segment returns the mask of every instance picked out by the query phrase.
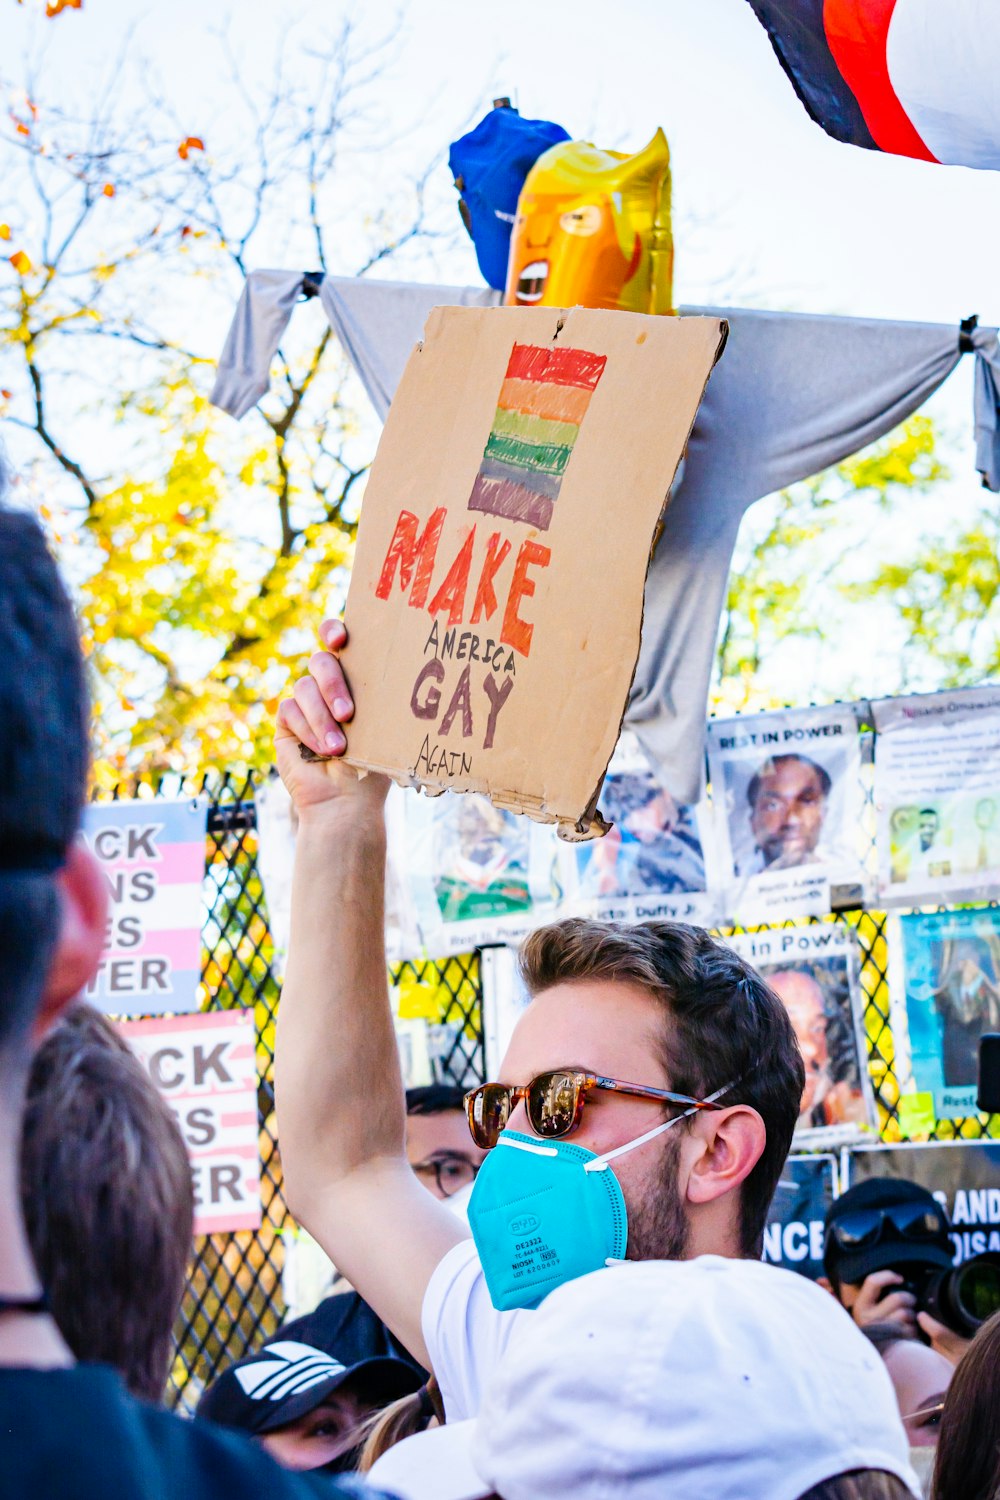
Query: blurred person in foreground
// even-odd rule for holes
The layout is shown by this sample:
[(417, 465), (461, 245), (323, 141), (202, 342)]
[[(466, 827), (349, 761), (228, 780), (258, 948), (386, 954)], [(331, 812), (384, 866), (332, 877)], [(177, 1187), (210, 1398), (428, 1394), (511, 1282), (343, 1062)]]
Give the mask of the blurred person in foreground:
[(176, 1121), (140, 1062), (104, 1016), (82, 1002), (71, 1007), (50, 1031), (34, 1056), (29, 1077), (21, 1147), (21, 1193), (30, 1248), (56, 1324), (77, 1359), (117, 1368), (131, 1392), (153, 1402), (164, 1398), (174, 1321), (180, 1304), (192, 1242), (193, 1196), (190, 1162)]
[(117, 1372), (103, 1365), (77, 1364), (51, 1313), (26, 1232), (19, 1190), (19, 1145), (31, 1057), (36, 1045), (95, 974), (103, 948), (107, 900), (106, 884), (96, 862), (77, 837), (86, 788), (88, 704), (73, 612), (39, 528), (30, 517), (0, 506), (0, 1070), (0, 1468), (4, 1494), (63, 1500), (201, 1500), (226, 1495), (284, 1500), (359, 1491), (355, 1481), (292, 1475), (239, 1437), (190, 1423), (131, 1396)]
[(391, 1357), (365, 1358), (347, 1366), (315, 1343), (303, 1342), (301, 1320), (296, 1320), (256, 1353), (229, 1366), (203, 1391), (195, 1418), (248, 1434), (286, 1468), (330, 1474), (354, 1470), (372, 1418), (390, 1403), (418, 1391), (422, 1378), (407, 1362)]
[[(786, 1010), (752, 967), (699, 929), (663, 922), (634, 925), (581, 921), (558, 922), (533, 933), (522, 949), (522, 971), (533, 1000), (517, 1023), (497, 1081), (472, 1091), (467, 1101), (473, 1140), (488, 1153), (469, 1201), (469, 1229), (420, 1186), (406, 1159), (404, 1098), (388, 996), (383, 931), (386, 778), (339, 764), (353, 707), (336, 652), (346, 639), (341, 622), (327, 621), (321, 631), (327, 646), (279, 709), (276, 743), (279, 766), (298, 813), (291, 938), (277, 1037), (277, 1108), (286, 1190), (292, 1211), (411, 1353), (437, 1376), (449, 1421), (475, 1415), (502, 1362), (513, 1330), (556, 1285), (623, 1258), (759, 1257), (767, 1211), (791, 1141), (804, 1082), (802, 1061)], [(299, 747), (327, 759), (310, 763)]]
[(939, 1430), (937, 1451), (931, 1491), (932, 1500), (995, 1500), (1000, 1492), (1000, 1318), (1000, 1312), (984, 1323), (971, 1342), (967, 1353), (958, 1366), (944, 1401)]
[(604, 1500), (611, 1495), (653, 1500), (909, 1500), (917, 1485), (890, 1381), (877, 1353), (828, 1296), (804, 1277), (756, 1262), (707, 1256), (691, 1261), (619, 1265), (559, 1287), (514, 1333), (478, 1418), (408, 1438), (372, 1467), (370, 1478), (408, 1500), (473, 1500), (493, 1494), (508, 1500)]

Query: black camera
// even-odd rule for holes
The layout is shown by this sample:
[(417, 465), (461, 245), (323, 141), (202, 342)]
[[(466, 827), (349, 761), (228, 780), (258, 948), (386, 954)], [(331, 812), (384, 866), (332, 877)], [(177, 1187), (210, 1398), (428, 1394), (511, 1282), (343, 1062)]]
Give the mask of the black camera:
[(904, 1278), (904, 1287), (893, 1286), (886, 1289), (886, 1294), (905, 1289), (915, 1296), (918, 1310), (924, 1311), (959, 1335), (970, 1339), (983, 1323), (1000, 1310), (1000, 1253), (987, 1252), (969, 1258), (960, 1265), (943, 1269), (935, 1265), (909, 1262), (894, 1269)]

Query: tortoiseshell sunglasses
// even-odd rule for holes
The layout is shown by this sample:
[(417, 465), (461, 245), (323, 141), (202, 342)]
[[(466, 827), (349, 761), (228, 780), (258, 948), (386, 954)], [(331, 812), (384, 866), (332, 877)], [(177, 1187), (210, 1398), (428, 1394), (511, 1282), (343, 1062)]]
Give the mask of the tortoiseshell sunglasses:
[(597, 1089), (686, 1107), (690, 1110), (718, 1110), (726, 1107), (711, 1099), (705, 1100), (670, 1091), (629, 1083), (595, 1074), (581, 1068), (564, 1068), (541, 1073), (524, 1086), (510, 1086), (488, 1082), (466, 1094), (464, 1099), (471, 1133), (477, 1146), (487, 1151), (493, 1148), (517, 1104), (524, 1099), (531, 1129), (542, 1138), (558, 1139), (571, 1135), (579, 1126), (588, 1094)]

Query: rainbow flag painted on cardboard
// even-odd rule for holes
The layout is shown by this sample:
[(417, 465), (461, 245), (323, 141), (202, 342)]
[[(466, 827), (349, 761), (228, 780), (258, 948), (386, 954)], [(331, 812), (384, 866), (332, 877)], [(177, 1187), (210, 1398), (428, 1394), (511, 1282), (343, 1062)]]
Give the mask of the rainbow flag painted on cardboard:
[(579, 429), (606, 364), (606, 356), (579, 349), (514, 344), (501, 390), (491, 430), (467, 508), (516, 520), (547, 530)]

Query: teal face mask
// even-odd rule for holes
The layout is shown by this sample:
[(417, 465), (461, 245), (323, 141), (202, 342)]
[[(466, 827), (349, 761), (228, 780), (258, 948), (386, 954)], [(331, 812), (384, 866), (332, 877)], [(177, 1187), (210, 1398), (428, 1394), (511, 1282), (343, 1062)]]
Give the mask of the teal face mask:
[[(502, 1131), (478, 1173), (468, 1207), (469, 1223), (493, 1305), (499, 1310), (536, 1307), (556, 1286), (625, 1258), (627, 1242), (627, 1218), (624, 1194), (608, 1162), (659, 1136), (695, 1110), (687, 1110), (624, 1145), (600, 1155), (564, 1139), (548, 1141), (509, 1130)], [(731, 1085), (712, 1094), (707, 1102), (715, 1102)]]
[[(469, 1223), (493, 1305), (499, 1310), (536, 1307), (556, 1286), (624, 1257), (627, 1240), (626, 1206), (617, 1178), (593, 1152), (564, 1140), (548, 1142), (505, 1129), (478, 1172), (469, 1205)], [(593, 1170), (598, 1162), (605, 1170)]]

